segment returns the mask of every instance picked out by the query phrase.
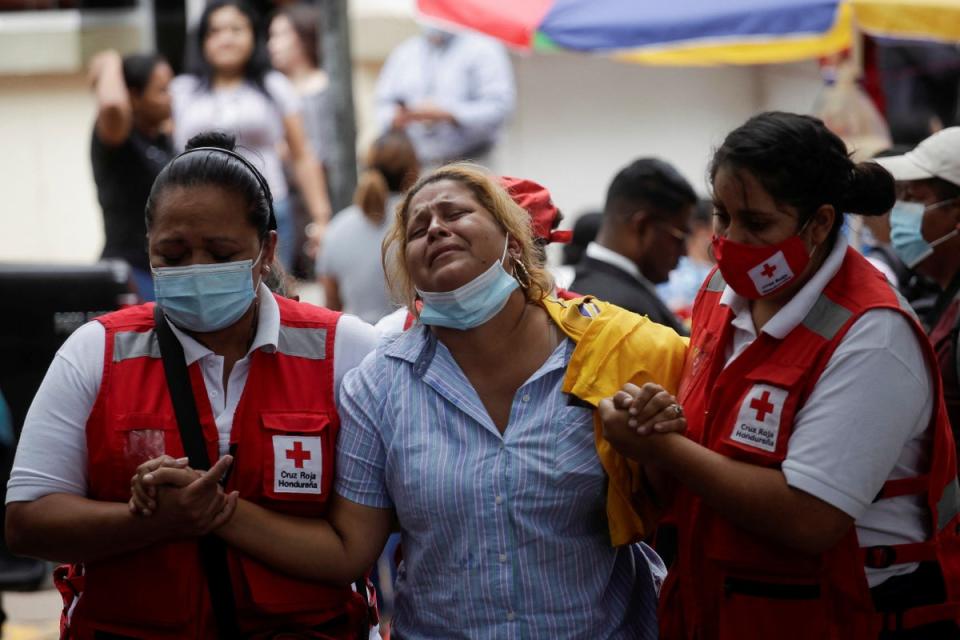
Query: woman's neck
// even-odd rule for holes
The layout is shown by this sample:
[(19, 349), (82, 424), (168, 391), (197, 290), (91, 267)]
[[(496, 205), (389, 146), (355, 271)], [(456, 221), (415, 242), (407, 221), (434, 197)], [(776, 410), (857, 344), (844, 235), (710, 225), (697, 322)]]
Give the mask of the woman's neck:
[(156, 140), (162, 134), (166, 132), (168, 121), (154, 122), (148, 121), (134, 113), (133, 124), (134, 128), (150, 140)]
[(325, 89), (328, 84), (328, 77), (325, 71), (312, 66), (308, 63), (295, 63), (287, 72), (288, 77), (300, 95), (306, 95), (319, 92)]
[(516, 290), (511, 295), (503, 309), (483, 325), (464, 331), (441, 327), (431, 327), (435, 334), (459, 361), (462, 357), (470, 360), (481, 359), (493, 362), (504, 353), (515, 353), (528, 349), (544, 338), (544, 318), (549, 319), (539, 306), (528, 303), (522, 290)]
[(244, 83), (245, 77), (241, 69), (235, 72), (231, 71), (218, 71), (214, 73), (211, 79), (211, 86), (215, 89), (229, 89), (234, 88)]
[(237, 322), (221, 330), (207, 333), (187, 332), (189, 335), (216, 354), (222, 356), (231, 363), (241, 358), (247, 353), (256, 333), (258, 320), (259, 300), (257, 299)]

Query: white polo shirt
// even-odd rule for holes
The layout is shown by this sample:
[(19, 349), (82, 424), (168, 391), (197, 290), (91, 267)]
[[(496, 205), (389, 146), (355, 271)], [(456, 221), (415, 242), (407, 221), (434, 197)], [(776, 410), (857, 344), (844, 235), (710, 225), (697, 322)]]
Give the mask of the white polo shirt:
[[(51, 364), (26, 416), (7, 490), (6, 502), (31, 501), (52, 493), (87, 494), (87, 473), (86, 424), (100, 389), (104, 365), (105, 329), (98, 321), (92, 321), (77, 329), (63, 344)], [(280, 317), (278, 304), (267, 287), (261, 284), (258, 291), (259, 309), (257, 331), (248, 353), (234, 364), (225, 390), (223, 380), (223, 358), (175, 327), (173, 332), (182, 345), (187, 365), (199, 362), (219, 435), (219, 448), (221, 456), (227, 452), (235, 412), (247, 380), (252, 354), (259, 349), (275, 351), (279, 339)], [(354, 316), (344, 315), (338, 320), (334, 348), (334, 382), (336, 396), (344, 375), (358, 364), (376, 346), (378, 335), (375, 329)]]
[[(872, 502), (887, 479), (912, 477), (925, 472), (931, 436), (928, 428), (933, 409), (932, 378), (916, 336), (907, 319), (893, 310), (879, 309), (866, 312), (851, 327), (832, 356), (804, 406), (798, 411), (782, 470), (789, 485), (816, 497), (854, 517), (860, 546), (889, 545), (927, 540), (929, 515), (922, 496), (906, 496)], [(848, 244), (841, 236), (822, 266), (795, 296), (762, 327), (762, 332), (781, 340), (802, 322), (832, 278), (840, 270)], [(727, 366), (757, 338), (748, 301), (726, 286), (719, 302), (734, 311), (732, 339), (727, 352)], [(871, 588), (894, 575), (912, 572), (918, 565), (913, 564), (866, 570)]]

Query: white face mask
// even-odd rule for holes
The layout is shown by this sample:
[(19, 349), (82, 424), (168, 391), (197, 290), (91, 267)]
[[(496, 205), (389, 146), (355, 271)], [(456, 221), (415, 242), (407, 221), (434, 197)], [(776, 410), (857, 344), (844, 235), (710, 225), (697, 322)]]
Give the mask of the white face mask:
[(508, 234), (501, 258), (478, 276), (456, 289), (446, 292), (430, 292), (416, 289), (424, 304), (419, 316), (420, 321), (425, 324), (463, 330), (470, 329), (484, 324), (503, 309), (512, 293), (519, 285), (518, 281), (503, 268), (503, 262), (506, 258), (509, 240)]

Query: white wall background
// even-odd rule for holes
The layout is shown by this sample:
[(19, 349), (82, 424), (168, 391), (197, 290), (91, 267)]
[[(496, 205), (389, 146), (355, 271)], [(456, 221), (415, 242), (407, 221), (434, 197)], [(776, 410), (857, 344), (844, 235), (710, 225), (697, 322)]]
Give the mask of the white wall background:
[(673, 163), (701, 195), (707, 193), (706, 168), (713, 148), (721, 143), (724, 135), (757, 111), (772, 109), (809, 112), (821, 83), (815, 63), (761, 67), (672, 68), (644, 67), (596, 57), (560, 54), (514, 58), (519, 91), (518, 110), (495, 158), (500, 172), (537, 179), (550, 189), (557, 204), (572, 218), (587, 208), (601, 207), (608, 182), (619, 169), (640, 156), (656, 156)]
[(18, 77), (0, 77), (0, 193), (0, 261), (57, 262), (93, 262), (99, 255), (103, 241), (102, 218), (96, 198), (89, 155), (90, 134), (94, 116), (94, 107), (84, 75), (65, 75)]

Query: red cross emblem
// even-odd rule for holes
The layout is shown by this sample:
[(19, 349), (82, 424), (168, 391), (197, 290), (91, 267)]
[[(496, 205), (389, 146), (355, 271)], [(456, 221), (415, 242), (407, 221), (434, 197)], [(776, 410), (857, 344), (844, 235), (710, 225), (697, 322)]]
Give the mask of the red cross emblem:
[(777, 265), (772, 265), (765, 263), (763, 268), (760, 274), (767, 278), (772, 278), (777, 268)]
[(293, 460), (297, 469), (302, 469), (305, 461), (310, 460), (312, 456), (311, 452), (303, 449), (302, 443), (298, 441), (294, 443), (293, 449), (286, 451), (286, 458)]
[(770, 395), (770, 391), (764, 391), (762, 395), (758, 398), (753, 399), (750, 403), (750, 408), (756, 410), (757, 420), (763, 422), (767, 414), (772, 412), (775, 408), (774, 405), (769, 402)]

